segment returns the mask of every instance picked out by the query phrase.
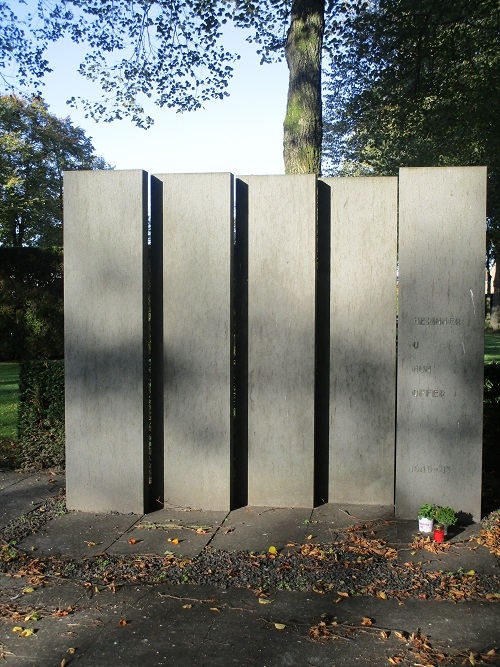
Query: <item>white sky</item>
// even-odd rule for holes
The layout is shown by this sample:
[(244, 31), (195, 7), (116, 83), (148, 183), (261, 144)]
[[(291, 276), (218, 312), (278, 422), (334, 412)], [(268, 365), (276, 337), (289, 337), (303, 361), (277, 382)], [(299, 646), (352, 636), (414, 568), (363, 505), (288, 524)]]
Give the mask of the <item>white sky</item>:
[(45, 78), (46, 84), (41, 91), (53, 114), (59, 117), (70, 116), (73, 124), (82, 127), (90, 137), (97, 153), (118, 169), (144, 169), (150, 173), (189, 172), (231, 172), (235, 174), (284, 174), (282, 151), (282, 127), (285, 111), (288, 77), (288, 71), (285, 63), (261, 66), (254, 47), (245, 42), (245, 32), (235, 29), (229, 46), (243, 56), (234, 65), (234, 76), (229, 86), (230, 97), (217, 101), (208, 102), (203, 110), (181, 114), (155, 105), (145, 106), (147, 113), (155, 119), (154, 125), (148, 130), (139, 129), (128, 119), (106, 123), (86, 119), (83, 112), (69, 107), (65, 101), (74, 95), (98, 99), (99, 88), (88, 83), (76, 70), (81, 59), (79, 48), (70, 42), (57, 43), (49, 48), (48, 59), (54, 72)]

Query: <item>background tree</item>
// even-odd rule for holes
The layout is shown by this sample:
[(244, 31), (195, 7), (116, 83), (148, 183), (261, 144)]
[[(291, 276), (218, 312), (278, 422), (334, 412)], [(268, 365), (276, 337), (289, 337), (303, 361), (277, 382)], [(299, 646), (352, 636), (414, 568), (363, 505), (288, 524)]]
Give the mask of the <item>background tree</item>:
[(95, 155), (91, 141), (81, 128), (74, 127), (69, 118), (59, 119), (50, 113), (48, 107), (41, 98), (35, 97), (28, 100), (11, 95), (0, 96), (0, 244), (4, 246), (62, 246), (62, 202), (63, 170), (107, 168), (106, 162)]
[(363, 4), (363, 0), (191, 0), (70, 0), (38, 0), (36, 15), (18, 18), (13, 11), (23, 0), (0, 1), (3, 6), (4, 33), (12, 36), (7, 56), (11, 64), (19, 62), (25, 79), (29, 73), (36, 80), (49, 68), (43, 57), (46, 44), (68, 34), (77, 43), (86, 42), (91, 49), (80, 66), (80, 72), (86, 77), (99, 83), (105, 95), (99, 103), (79, 100), (90, 116), (107, 121), (130, 116), (137, 125), (147, 127), (153, 120), (145, 114), (141, 99), (150, 97), (161, 107), (165, 106), (183, 111), (196, 109), (208, 99), (226, 97), (228, 82), (232, 75), (232, 64), (239, 56), (224, 48), (224, 28), (229, 23), (246, 30), (249, 41), (254, 42), (263, 62), (286, 59), (290, 73), (287, 107), (284, 129), (284, 158), (286, 173), (319, 173), (321, 166), (322, 113), (321, 96), (322, 59), (338, 46), (339, 30), (350, 5)]
[[(487, 242), (489, 259), (500, 266), (500, 95), (497, 81), (500, 68), (500, 6), (497, 0), (481, 0), (471, 3), (467, 0), (422, 0), (416, 3), (411, 0), (380, 0), (358, 8), (346, 17), (344, 49), (337, 52), (330, 69), (326, 101), (325, 162), (330, 173), (347, 175), (364, 174), (395, 175), (400, 166), (486, 165), (488, 170)], [(491, 324), (500, 329), (500, 271), (497, 271)]]

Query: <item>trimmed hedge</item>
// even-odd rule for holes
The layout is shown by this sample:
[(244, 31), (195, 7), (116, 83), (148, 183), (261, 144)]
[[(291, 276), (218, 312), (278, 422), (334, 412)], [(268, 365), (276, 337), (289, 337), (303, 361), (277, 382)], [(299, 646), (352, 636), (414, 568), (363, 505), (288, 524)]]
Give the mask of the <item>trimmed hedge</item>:
[(65, 459), (64, 414), (64, 363), (61, 359), (57, 361), (40, 361), (26, 362), (21, 365), (19, 385), (20, 390), (19, 411), (19, 435), (21, 455), (21, 465), (26, 468), (64, 467)]

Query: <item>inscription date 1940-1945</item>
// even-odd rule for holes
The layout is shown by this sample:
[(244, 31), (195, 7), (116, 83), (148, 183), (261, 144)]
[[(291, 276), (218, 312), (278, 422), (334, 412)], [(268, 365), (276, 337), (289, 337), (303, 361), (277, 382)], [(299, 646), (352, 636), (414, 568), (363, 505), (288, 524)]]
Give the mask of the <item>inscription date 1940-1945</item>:
[(411, 468), (411, 472), (418, 473), (432, 473), (447, 474), (451, 472), (451, 465), (439, 465), (435, 466), (431, 465), (412, 465)]

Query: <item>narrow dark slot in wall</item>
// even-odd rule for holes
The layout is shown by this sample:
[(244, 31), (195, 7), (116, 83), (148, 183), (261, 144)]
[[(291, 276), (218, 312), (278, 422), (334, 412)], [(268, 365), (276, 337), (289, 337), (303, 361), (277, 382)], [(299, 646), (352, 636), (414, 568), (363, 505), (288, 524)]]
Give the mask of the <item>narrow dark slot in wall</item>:
[(331, 240), (331, 187), (326, 183), (318, 180), (317, 189), (318, 203), (316, 265), (316, 317), (315, 340), (315, 416), (314, 468), (314, 505), (317, 506), (328, 502), (329, 471), (329, 395), (330, 373), (330, 284)]
[(150, 456), (151, 466), (150, 511), (162, 509), (164, 498), (164, 405), (163, 396), (164, 392), (163, 345), (163, 195), (163, 183), (152, 175), (151, 180), (151, 252), (150, 292), (151, 318), (150, 326), (151, 334), (151, 376), (151, 451)]
[(233, 396), (232, 404), (233, 426), (233, 436), (231, 482), (231, 508), (236, 508), (248, 505), (248, 185), (236, 178), (236, 211), (234, 245), (233, 307)]

